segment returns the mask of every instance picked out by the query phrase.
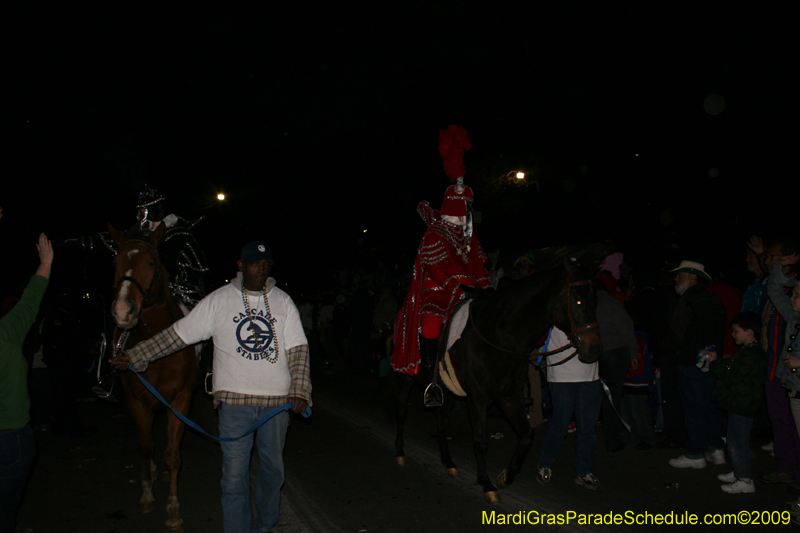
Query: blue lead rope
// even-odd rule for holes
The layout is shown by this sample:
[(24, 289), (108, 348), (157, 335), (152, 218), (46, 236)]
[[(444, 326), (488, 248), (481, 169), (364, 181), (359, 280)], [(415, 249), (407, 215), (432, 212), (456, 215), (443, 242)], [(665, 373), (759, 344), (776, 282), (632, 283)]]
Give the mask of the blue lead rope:
[[(553, 328), (551, 327), (548, 333), (548, 335), (545, 342), (543, 346), (540, 350), (540, 354), (546, 352), (549, 345), (550, 339), (552, 334)], [(535, 364), (537, 368), (541, 365), (542, 360), (544, 356), (540, 355), (537, 360)]]
[[(287, 403), (268, 412), (258, 421), (251, 426), (245, 433), (237, 437), (217, 437), (208, 433), (198, 425), (175, 410), (150, 383), (143, 378), (131, 365), (127, 368), (134, 373), (142, 383), (156, 398), (173, 412), (181, 421), (203, 434), (215, 440), (222, 442), (228, 442), (238, 440), (254, 432), (266, 422), (281, 412), (293, 408), (294, 402)], [(307, 419), (311, 414), (311, 408), (307, 407), (305, 411), (301, 414)]]

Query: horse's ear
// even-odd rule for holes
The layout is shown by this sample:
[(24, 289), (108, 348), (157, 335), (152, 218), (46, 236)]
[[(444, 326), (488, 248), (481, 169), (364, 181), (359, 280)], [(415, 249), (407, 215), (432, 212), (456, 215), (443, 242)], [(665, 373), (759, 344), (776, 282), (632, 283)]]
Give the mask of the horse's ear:
[(108, 229), (113, 241), (118, 247), (120, 246), (129, 240), (127, 236), (123, 233), (116, 230), (109, 222)]
[(166, 236), (166, 224), (162, 221), (156, 228), (153, 235), (154, 245), (157, 247), (161, 245), (164, 241)]

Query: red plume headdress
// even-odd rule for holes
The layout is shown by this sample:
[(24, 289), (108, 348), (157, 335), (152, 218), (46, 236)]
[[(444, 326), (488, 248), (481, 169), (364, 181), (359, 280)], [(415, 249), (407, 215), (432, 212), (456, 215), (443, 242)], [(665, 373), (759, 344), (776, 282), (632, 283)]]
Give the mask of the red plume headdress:
[(465, 171), (463, 160), (465, 152), (470, 150), (472, 146), (465, 129), (455, 125), (451, 125), (445, 130), (439, 130), (439, 152), (443, 160), (443, 168), (453, 184), (446, 191), (441, 211), (441, 215), (464, 216), (468, 213), (466, 202), (474, 200), (473, 193), (471, 188), (464, 185), (463, 178)]

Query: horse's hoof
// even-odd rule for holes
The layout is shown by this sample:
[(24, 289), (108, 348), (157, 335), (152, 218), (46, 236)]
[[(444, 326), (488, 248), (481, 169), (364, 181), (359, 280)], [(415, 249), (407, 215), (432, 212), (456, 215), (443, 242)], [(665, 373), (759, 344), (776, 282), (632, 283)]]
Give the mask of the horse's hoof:
[(137, 503), (137, 511), (144, 514), (152, 512), (156, 507), (155, 501), (151, 501), (141, 502), (141, 501)]
[(508, 488), (510, 485), (506, 483), (506, 470), (503, 470), (497, 477), (497, 484), (498, 488), (502, 490)]
[(460, 477), (460, 472), (458, 468), (447, 468), (446, 471), (447, 475), (451, 477)]
[(396, 465), (400, 466), (404, 466), (406, 464), (406, 460), (404, 456), (397, 456), (396, 455), (395, 460)]
[(488, 504), (497, 504), (501, 502), (500, 494), (496, 491), (490, 491), (483, 493), (483, 494)]
[(179, 523), (169, 524), (165, 524), (164, 529), (164, 533), (184, 533), (184, 527), (182, 519)]

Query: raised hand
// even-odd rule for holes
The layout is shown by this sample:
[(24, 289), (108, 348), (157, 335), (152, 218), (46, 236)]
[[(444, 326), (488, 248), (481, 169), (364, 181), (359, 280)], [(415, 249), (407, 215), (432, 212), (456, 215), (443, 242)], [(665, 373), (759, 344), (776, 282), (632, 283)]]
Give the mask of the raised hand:
[(753, 234), (748, 241), (748, 247), (757, 255), (758, 255), (764, 252), (763, 242), (761, 238)]
[(53, 248), (51, 243), (43, 232), (39, 237), (37, 245), (36, 244), (40, 260), (40, 264), (35, 274), (49, 279), (54, 255)]

